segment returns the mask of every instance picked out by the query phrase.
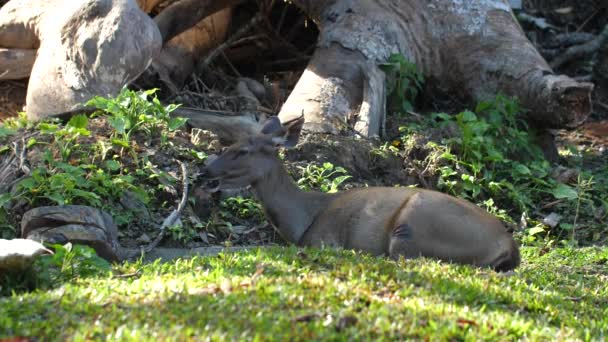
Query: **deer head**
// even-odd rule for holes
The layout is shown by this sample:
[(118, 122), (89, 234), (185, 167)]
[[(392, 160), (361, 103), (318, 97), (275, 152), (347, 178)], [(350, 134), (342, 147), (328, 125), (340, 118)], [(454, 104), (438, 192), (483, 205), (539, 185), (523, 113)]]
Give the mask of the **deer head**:
[(209, 161), (207, 166), (203, 169), (201, 175), (207, 182), (208, 191), (243, 188), (252, 184), (266, 175), (278, 164), (277, 149), (281, 147), (292, 147), (297, 144), (304, 120), (303, 116), (282, 125), (278, 117), (273, 116), (265, 122), (259, 134), (250, 137), (229, 147), (217, 157)]

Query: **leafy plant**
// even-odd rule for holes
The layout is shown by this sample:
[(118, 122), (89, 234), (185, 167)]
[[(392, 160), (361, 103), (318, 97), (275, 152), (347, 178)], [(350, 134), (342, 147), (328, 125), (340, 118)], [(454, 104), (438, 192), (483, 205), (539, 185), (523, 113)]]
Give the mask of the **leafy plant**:
[[(51, 134), (54, 136), (54, 145), (57, 146), (63, 161), (68, 161), (73, 151), (78, 150), (80, 146), (78, 142), (78, 139), (83, 136), (85, 137), (90, 136), (90, 132), (87, 128), (88, 124), (88, 118), (83, 115), (76, 115), (71, 118), (65, 126), (61, 126), (50, 122), (43, 122), (38, 127), (42, 133)], [(28, 148), (38, 142), (31, 139), (28, 143)]]
[(28, 122), (27, 118), (27, 114), (24, 112), (19, 112), (17, 117), (12, 117), (4, 119), (0, 125), (0, 139), (7, 136), (11, 135), (15, 133), (20, 129), (25, 128), (32, 126), (32, 123)]
[[(478, 105), (475, 112), (465, 111), (453, 116), (438, 112), (421, 125), (404, 127), (402, 139), (404, 148), (414, 148), (417, 133), (434, 128), (448, 131), (450, 127), (457, 127), (459, 134), (445, 139), (440, 143), (429, 141), (424, 148), (428, 150), (426, 170), (435, 168), (438, 181), (437, 186), (444, 191), (476, 202), (504, 220), (512, 222), (518, 221), (517, 213), (533, 212), (542, 203), (557, 201), (564, 213), (569, 213), (573, 219), (560, 223), (561, 231), (570, 231), (573, 236), (579, 214), (583, 205), (591, 212), (597, 212), (594, 208), (599, 204), (604, 205), (600, 191), (592, 191), (590, 176), (583, 172), (581, 177), (575, 186), (557, 181), (552, 177), (552, 167), (544, 158), (541, 150), (535, 143), (535, 134), (520, 117), (521, 111), (516, 100), (499, 95), (493, 101), (483, 102)], [(528, 232), (533, 236), (545, 230), (532, 220), (533, 226)]]
[(334, 193), (338, 191), (341, 184), (348, 179), (351, 178), (343, 167), (335, 166), (329, 162), (324, 162), (321, 167), (313, 163), (309, 164), (304, 168), (301, 168), (302, 172), (302, 176), (296, 183), (304, 190), (318, 189), (323, 192), (330, 193)]
[(220, 207), (225, 210), (229, 211), (231, 215), (235, 216), (241, 219), (254, 219), (261, 220), (264, 216), (261, 205), (253, 199), (238, 196), (236, 197), (231, 197), (224, 200), (220, 203)]
[(163, 106), (155, 94), (158, 89), (152, 89), (138, 92), (130, 90), (125, 87), (121, 91), (115, 98), (97, 96), (88, 101), (86, 105), (99, 109), (109, 115), (108, 121), (115, 131), (112, 138), (112, 142), (117, 145), (124, 147), (129, 148), (131, 143), (131, 136), (134, 132), (142, 131), (149, 137), (161, 136), (161, 144), (166, 144), (168, 136), (167, 133), (176, 130), (185, 124), (187, 119), (179, 117), (171, 117), (169, 114), (179, 107), (179, 105), (171, 104)]
[[(53, 135), (53, 140), (42, 154), (42, 162), (32, 172), (30, 176), (23, 179), (16, 186), (16, 192), (12, 194), (3, 194), (0, 198), (0, 207), (9, 202), (21, 199), (25, 200), (32, 206), (51, 204), (61, 205), (68, 204), (80, 204), (103, 208), (106, 200), (119, 200), (125, 190), (129, 190), (139, 194), (144, 194), (135, 184), (132, 176), (120, 174), (121, 164), (115, 160), (108, 160), (103, 164), (98, 166), (89, 160), (88, 146), (80, 146), (79, 138), (91, 135), (88, 129), (89, 120), (84, 115), (78, 115), (71, 118), (64, 127), (60, 123), (45, 122), (38, 124), (38, 128), (42, 133)], [(61, 159), (57, 161), (53, 154), (55, 150), (61, 155)], [(72, 154), (78, 151), (78, 159)], [(31, 146), (38, 141), (30, 141)]]
[(397, 107), (397, 111), (409, 111), (413, 110), (413, 104), (424, 82), (424, 77), (415, 64), (411, 63), (402, 54), (394, 54), (389, 57), (388, 62), (380, 65), (381, 69), (387, 74), (387, 92), (389, 95), (389, 102), (392, 102), (392, 107)]
[(65, 282), (71, 281), (75, 279), (101, 275), (106, 274), (111, 271), (111, 266), (108, 261), (98, 256), (93, 248), (82, 245), (74, 245), (69, 243), (65, 245), (54, 245), (48, 246), (54, 250), (54, 254), (41, 256), (34, 263), (30, 271), (22, 272), (8, 272), (5, 274), (0, 274), (0, 296), (7, 296), (14, 292), (30, 291), (36, 288), (44, 289), (53, 287)]
[(43, 270), (41, 274), (50, 282), (69, 281), (76, 278), (87, 277), (98, 275), (111, 271), (111, 266), (108, 261), (98, 256), (93, 248), (83, 245), (68, 243), (64, 245), (51, 245), (54, 250), (54, 255), (41, 257), (36, 267)]

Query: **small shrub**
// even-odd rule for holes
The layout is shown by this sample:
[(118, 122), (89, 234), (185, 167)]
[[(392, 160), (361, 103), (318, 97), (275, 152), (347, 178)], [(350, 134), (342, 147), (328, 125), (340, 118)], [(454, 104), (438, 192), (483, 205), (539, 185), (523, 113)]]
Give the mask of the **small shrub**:
[(389, 57), (388, 62), (381, 65), (380, 66), (387, 76), (387, 92), (389, 95), (389, 107), (391, 107), (399, 112), (405, 112), (413, 110), (413, 104), (424, 82), (424, 78), (422, 74), (415, 65), (407, 60), (403, 55), (398, 54), (394, 54)]
[[(458, 128), (459, 134), (439, 142), (429, 141), (425, 147), (428, 151), (425, 169), (435, 169), (438, 177), (437, 187), (446, 192), (475, 202), (506, 221), (518, 222), (521, 214), (533, 212), (543, 203), (559, 201), (565, 217), (569, 217), (567, 222), (562, 222), (559, 227), (561, 232), (570, 232), (571, 238), (583, 207), (589, 212), (598, 212), (594, 208), (605, 204), (605, 195), (591, 187), (592, 179), (583, 171), (577, 184), (560, 183), (551, 176), (552, 167), (544, 158), (541, 150), (535, 143), (535, 134), (520, 117), (521, 111), (516, 100), (498, 95), (493, 101), (483, 102), (478, 105), (475, 112), (465, 111), (453, 116), (442, 113), (434, 114), (424, 124), (401, 127), (404, 133), (402, 137), (403, 145), (407, 148), (416, 143), (415, 135), (431, 128), (446, 128), (451, 125)], [(532, 227), (526, 232), (532, 241), (536, 235), (544, 231), (537, 222), (531, 220)]]
[(338, 191), (342, 183), (351, 177), (343, 167), (335, 166), (332, 163), (326, 162), (319, 166), (313, 163), (309, 164), (304, 168), (301, 168), (302, 172), (302, 177), (297, 182), (301, 189), (306, 190), (318, 189), (323, 192), (330, 193), (334, 193)]
[(82, 245), (73, 245), (69, 243), (65, 245), (53, 245), (49, 247), (54, 249), (54, 254), (40, 256), (34, 263), (31, 269), (27, 271), (13, 272), (4, 274), (0, 274), (0, 296), (6, 296), (10, 295), (14, 292), (30, 291), (37, 288), (44, 289), (55, 287), (62, 283), (72, 281), (76, 279), (106, 274), (111, 271), (111, 265), (104, 259), (98, 256), (93, 248)]
[(232, 216), (236, 216), (237, 218), (246, 220), (250, 219), (261, 220), (264, 216), (262, 208), (260, 204), (254, 200), (250, 198), (246, 198), (239, 196), (225, 199), (220, 203), (220, 207), (228, 212)]
[(172, 132), (181, 127), (186, 123), (187, 119), (179, 117), (171, 117), (169, 114), (179, 107), (179, 105), (171, 104), (164, 106), (162, 105), (155, 94), (157, 89), (136, 92), (124, 87), (117, 96), (112, 98), (97, 96), (87, 102), (86, 105), (99, 109), (103, 113), (107, 114), (109, 122), (115, 131), (112, 138), (112, 142), (117, 145), (125, 147), (130, 147), (132, 133), (139, 131), (143, 132), (150, 138), (160, 136), (162, 145), (168, 142), (168, 132)]

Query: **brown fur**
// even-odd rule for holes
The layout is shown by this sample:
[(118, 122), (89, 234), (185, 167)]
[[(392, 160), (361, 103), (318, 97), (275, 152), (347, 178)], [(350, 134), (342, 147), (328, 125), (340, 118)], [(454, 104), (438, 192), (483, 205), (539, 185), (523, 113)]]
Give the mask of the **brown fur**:
[(415, 188), (374, 187), (355, 189), (334, 194), (301, 191), (293, 182), (276, 155), (275, 146), (283, 144), (295, 144), (294, 134), (298, 134), (303, 122), (298, 121), (284, 127), (274, 122), (267, 124), (263, 134), (231, 147), (223, 154), (208, 165), (204, 173), (207, 178), (220, 181), (220, 187), (231, 188), (250, 185), (262, 204), (272, 223), (284, 238), (293, 243), (308, 246), (331, 246), (365, 251), (375, 255), (387, 255), (394, 258), (432, 257), (447, 261), (492, 268), (498, 271), (506, 271), (517, 267), (520, 261), (519, 250), (516, 243), (498, 219), (472, 203), (438, 192)]

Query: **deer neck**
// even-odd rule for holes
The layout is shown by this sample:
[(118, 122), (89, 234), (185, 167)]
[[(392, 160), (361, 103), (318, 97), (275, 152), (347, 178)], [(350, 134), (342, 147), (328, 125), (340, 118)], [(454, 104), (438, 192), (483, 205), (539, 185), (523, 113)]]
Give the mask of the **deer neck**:
[(277, 157), (277, 163), (267, 175), (252, 185), (252, 189), (262, 204), (267, 218), (279, 232), (283, 238), (293, 243), (298, 244), (304, 234), (313, 223), (319, 212), (323, 210), (331, 199), (333, 195), (317, 192), (306, 192), (301, 190), (293, 181)]

